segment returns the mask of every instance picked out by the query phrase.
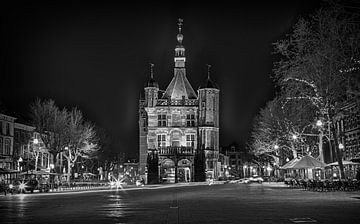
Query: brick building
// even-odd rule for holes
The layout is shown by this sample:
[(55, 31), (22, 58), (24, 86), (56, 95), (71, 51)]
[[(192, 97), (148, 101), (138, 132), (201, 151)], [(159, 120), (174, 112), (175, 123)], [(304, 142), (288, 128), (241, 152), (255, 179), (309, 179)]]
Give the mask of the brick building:
[(178, 44), (175, 48), (175, 55), (174, 59), (175, 65), (173, 78), (165, 91), (161, 91), (158, 84), (154, 78), (152, 64), (150, 77), (144, 89), (145, 97), (139, 101), (139, 173), (148, 183), (157, 182), (161, 182), (165, 183), (199, 181), (209, 178), (217, 178), (217, 173), (219, 150), (219, 88), (210, 78), (209, 70), (205, 84), (199, 87), (197, 94), (193, 89), (186, 76), (185, 61), (186, 63), (185, 50), (183, 43), (183, 36), (181, 33), (182, 20), (179, 20), (179, 33), (177, 37)]

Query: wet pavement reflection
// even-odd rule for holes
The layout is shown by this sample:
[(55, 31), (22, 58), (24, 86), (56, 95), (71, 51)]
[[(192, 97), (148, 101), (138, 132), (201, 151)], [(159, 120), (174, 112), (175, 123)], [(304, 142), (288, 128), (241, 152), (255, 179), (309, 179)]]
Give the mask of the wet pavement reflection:
[(70, 221), (76, 223), (127, 223), (127, 214), (130, 214), (131, 207), (126, 192), (115, 191), (109, 191), (76, 193), (52, 194), (41, 195), (39, 194), (35, 195), (28, 194), (0, 196), (0, 209), (1, 223), (67, 223)]
[(359, 223), (358, 208), (360, 207), (359, 192), (316, 192), (293, 189), (273, 187), (262, 184), (247, 185), (243, 184), (225, 184), (227, 185), (195, 186), (134, 190), (113, 190), (75, 193), (43, 194), (33, 194), (0, 196), (0, 223), (49, 223), (85, 223), (90, 224), (105, 223), (109, 224), (116, 223), (177, 223), (208, 223), (292, 223), (294, 219), (316, 220), (317, 223)]

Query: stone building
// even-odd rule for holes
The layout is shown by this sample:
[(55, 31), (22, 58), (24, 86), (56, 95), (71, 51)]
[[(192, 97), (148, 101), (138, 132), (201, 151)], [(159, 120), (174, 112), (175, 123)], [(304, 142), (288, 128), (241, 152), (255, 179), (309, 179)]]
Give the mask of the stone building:
[(165, 183), (199, 181), (203, 181), (207, 178), (217, 178), (217, 166), (219, 151), (219, 88), (210, 78), (210, 71), (204, 85), (200, 86), (196, 94), (187, 78), (185, 64), (186, 60), (185, 53), (185, 48), (182, 43), (183, 41), (183, 36), (181, 32), (182, 20), (179, 20), (179, 32), (177, 36), (178, 43), (175, 48), (174, 67), (174, 74), (172, 79), (165, 91), (161, 91), (157, 82), (155, 81), (153, 71), (153, 65), (151, 65), (150, 78), (146, 84), (144, 90), (144, 99), (140, 99), (139, 106), (139, 174), (144, 178), (147, 183), (154, 183), (158, 182)]

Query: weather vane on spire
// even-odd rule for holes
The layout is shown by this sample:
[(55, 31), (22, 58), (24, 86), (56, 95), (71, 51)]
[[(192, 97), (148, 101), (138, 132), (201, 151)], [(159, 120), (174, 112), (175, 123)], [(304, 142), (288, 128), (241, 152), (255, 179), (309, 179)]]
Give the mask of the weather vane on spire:
[(208, 79), (210, 79), (210, 73), (211, 65), (210, 64), (206, 64), (208, 68), (208, 72), (207, 70), (208, 74)]
[(150, 65), (150, 74), (152, 80), (153, 78), (153, 70), (154, 64), (153, 63), (149, 63)]
[(183, 19), (179, 18), (178, 20), (179, 32), (180, 34), (181, 32), (181, 31), (183, 23)]

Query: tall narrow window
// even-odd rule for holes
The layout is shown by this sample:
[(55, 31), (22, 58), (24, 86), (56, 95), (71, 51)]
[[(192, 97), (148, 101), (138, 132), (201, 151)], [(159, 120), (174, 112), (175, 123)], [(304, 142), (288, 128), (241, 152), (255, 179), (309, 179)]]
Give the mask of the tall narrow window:
[(166, 145), (166, 135), (158, 135), (158, 148), (163, 147), (167, 146)]
[(0, 155), (4, 154), (3, 149), (3, 139), (4, 138), (0, 137)]
[(164, 127), (168, 126), (165, 124), (167, 123), (166, 120), (167, 122), (166, 114), (159, 114), (158, 117), (158, 126), (160, 127)]
[(190, 135), (186, 135), (186, 146), (189, 147), (194, 147), (195, 145), (195, 135), (193, 134), (188, 134)]
[(10, 136), (10, 124), (8, 123), (7, 122), (6, 127), (7, 131), (6, 129), (6, 135)]
[(4, 150), (5, 148), (4, 153), (6, 155), (10, 155), (10, 151), (11, 143), (10, 139), (5, 139), (5, 146)]
[(189, 127), (194, 127), (195, 125), (195, 114), (187, 114), (186, 119), (186, 126)]

